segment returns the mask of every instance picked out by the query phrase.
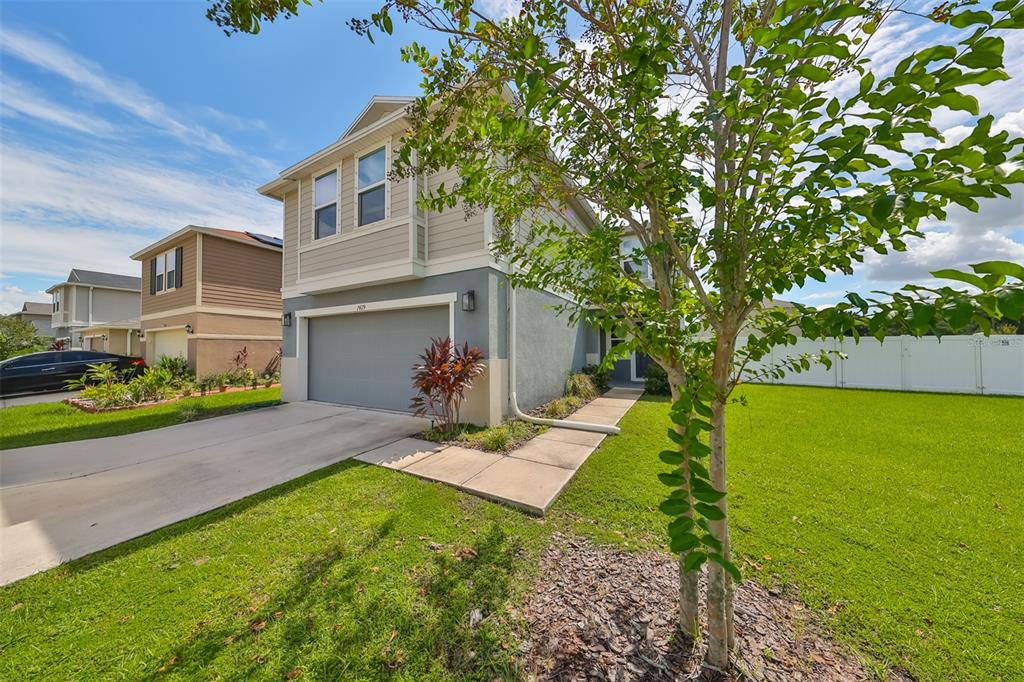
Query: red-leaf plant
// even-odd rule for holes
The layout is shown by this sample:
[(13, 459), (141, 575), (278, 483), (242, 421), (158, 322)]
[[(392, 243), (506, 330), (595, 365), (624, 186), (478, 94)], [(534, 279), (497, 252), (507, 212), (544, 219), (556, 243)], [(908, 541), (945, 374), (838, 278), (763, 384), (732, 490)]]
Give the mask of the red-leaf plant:
[(448, 337), (434, 339), (419, 357), (421, 362), (413, 366), (412, 385), (419, 393), (412, 398), (410, 405), (417, 416), (430, 416), (438, 420), (440, 428), (449, 436), (453, 435), (459, 423), (460, 408), (466, 392), (472, 385), (473, 379), (484, 373), (483, 354), (476, 346), (469, 347), (467, 342), (460, 348)]

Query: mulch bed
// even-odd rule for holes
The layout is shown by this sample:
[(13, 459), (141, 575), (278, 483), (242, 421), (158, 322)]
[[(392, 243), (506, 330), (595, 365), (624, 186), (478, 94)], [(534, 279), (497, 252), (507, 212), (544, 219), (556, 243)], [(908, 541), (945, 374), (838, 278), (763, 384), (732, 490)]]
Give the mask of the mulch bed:
[[(739, 585), (736, 592), (737, 670), (724, 679), (701, 667), (705, 647), (699, 642), (694, 644), (677, 635), (676, 624), (679, 566), (676, 557), (657, 552), (633, 553), (595, 546), (584, 540), (557, 535), (542, 559), (541, 575), (522, 612), (529, 626), (527, 638), (521, 644), (524, 665), (533, 680), (580, 680), (643, 681), (715, 679), (784, 681), (797, 680), (820, 681), (877, 680), (848, 652), (827, 638), (808, 610), (775, 590), (770, 591), (749, 580)], [(910, 680), (898, 673), (892, 673), (892, 680)]]

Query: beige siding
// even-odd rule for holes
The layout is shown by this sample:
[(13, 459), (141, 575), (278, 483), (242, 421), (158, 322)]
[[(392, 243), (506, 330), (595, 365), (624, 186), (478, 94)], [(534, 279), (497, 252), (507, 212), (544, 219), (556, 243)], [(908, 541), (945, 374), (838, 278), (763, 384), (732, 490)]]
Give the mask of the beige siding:
[(196, 305), (196, 260), (197, 254), (195, 233), (189, 232), (168, 245), (161, 253), (179, 246), (183, 247), (183, 262), (177, 266), (182, 268), (182, 287), (176, 289), (155, 294), (150, 294), (150, 280), (154, 254), (146, 257), (142, 263), (142, 295), (141, 314), (144, 316), (177, 308)]
[(342, 273), (347, 270), (408, 258), (409, 254), (409, 225), (405, 221), (392, 227), (327, 243), (299, 254), (302, 279), (308, 279)]
[(282, 255), (278, 252), (208, 235), (203, 236), (202, 305), (274, 310), (281, 310), (281, 271)]
[[(485, 247), (483, 213), (477, 212), (467, 218), (464, 210), (460, 205), (439, 213), (431, 212), (428, 217), (428, 251), (430, 260), (438, 259), (468, 253), (482, 251)], [(457, 183), (458, 177), (455, 171), (450, 170), (433, 176), (429, 179), (429, 187), (432, 192), (443, 182), (448, 189)]]
[(298, 193), (297, 189), (284, 197), (283, 206), (283, 259), (282, 264), (283, 286), (293, 286), (297, 278), (299, 229), (298, 224)]
[(282, 332), (281, 321), (279, 317), (270, 318), (210, 313), (199, 313), (195, 326), (195, 333), (265, 336), (280, 336)]

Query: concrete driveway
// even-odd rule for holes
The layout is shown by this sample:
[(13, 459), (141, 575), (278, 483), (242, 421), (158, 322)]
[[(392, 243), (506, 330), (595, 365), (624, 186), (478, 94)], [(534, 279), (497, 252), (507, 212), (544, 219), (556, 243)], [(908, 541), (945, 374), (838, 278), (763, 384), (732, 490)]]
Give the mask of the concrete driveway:
[(304, 401), (123, 436), (0, 451), (0, 584), (4, 584), (196, 515), (413, 434), (425, 427), (424, 421), (405, 415)]

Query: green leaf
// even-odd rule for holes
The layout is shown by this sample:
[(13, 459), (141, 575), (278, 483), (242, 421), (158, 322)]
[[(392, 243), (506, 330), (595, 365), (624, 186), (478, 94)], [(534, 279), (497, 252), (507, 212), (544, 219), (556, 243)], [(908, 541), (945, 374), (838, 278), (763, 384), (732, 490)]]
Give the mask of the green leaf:
[(929, 273), (934, 277), (942, 279), (950, 279), (967, 283), (975, 286), (983, 291), (987, 291), (990, 287), (988, 283), (980, 276), (973, 274), (950, 269), (943, 269)]
[(955, 330), (959, 330), (966, 326), (970, 321), (973, 315), (973, 308), (967, 300), (959, 299), (952, 303), (944, 312), (944, 316), (950, 325)]
[(694, 505), (694, 509), (702, 516), (712, 521), (721, 520), (725, 518), (725, 513), (718, 507), (708, 503), (698, 502)]
[(667, 464), (674, 465), (678, 465), (682, 463), (685, 458), (681, 452), (674, 450), (662, 450), (658, 456), (661, 461)]
[(684, 572), (689, 572), (698, 569), (708, 558), (707, 554), (702, 552), (690, 552), (683, 561), (683, 568)]
[(816, 83), (821, 83), (830, 79), (830, 72), (825, 68), (809, 63), (803, 63), (794, 68), (792, 72), (793, 76), (801, 77)]
[(1000, 314), (1011, 320), (1018, 321), (1024, 318), (1024, 289), (1012, 289), (997, 294), (998, 307)]
[(881, 224), (885, 222), (891, 214), (894, 208), (896, 200), (896, 195), (892, 194), (886, 194), (875, 201), (872, 207), (871, 212), (872, 217), (876, 223)]
[(720, 554), (714, 553), (708, 557), (723, 567), (737, 583), (743, 580), (740, 572), (736, 566), (731, 562), (727, 561)]
[(689, 551), (700, 545), (700, 542), (696, 535), (690, 533), (675, 536), (670, 538), (670, 551), (677, 554), (681, 554)]
[(677, 433), (674, 428), (669, 428), (667, 431), (668, 438), (673, 442), (684, 447), (688, 445), (691, 439), (685, 435)]
[(682, 474), (674, 472), (662, 472), (657, 475), (658, 479), (665, 485), (672, 487), (678, 487), (684, 484), (685, 480)]
[(675, 537), (685, 535), (695, 536), (690, 532), (695, 524), (693, 519), (687, 516), (679, 516), (668, 524), (668, 533), (670, 537)]
[(537, 53), (539, 46), (539, 38), (534, 34), (530, 34), (524, 43), (523, 50), (524, 56), (528, 59), (533, 57)]
[(983, 11), (966, 11), (952, 17), (949, 21), (950, 25), (956, 28), (964, 28), (973, 24), (992, 24), (993, 18), (989, 12)]
[(663, 501), (659, 506), (659, 510), (665, 514), (674, 517), (679, 516), (689, 511), (690, 507), (689, 503), (685, 499), (677, 498), (670, 498)]
[(692, 475), (706, 479), (710, 477), (709, 473), (706, 467), (698, 461), (691, 458), (688, 463), (688, 467)]
[(1005, 261), (986, 261), (971, 266), (974, 271), (980, 273), (1001, 275), (1013, 277), (1024, 282), (1024, 266), (1016, 263)]
[(952, 110), (957, 110), (966, 111), (976, 116), (979, 114), (979, 104), (975, 97), (963, 94), (955, 91), (948, 92), (937, 98), (938, 104), (945, 106)]
[(958, 63), (969, 68), (981, 68), (985, 69), (1000, 68), (1003, 64), (1002, 59), (1004, 44), (1002, 38), (994, 37), (985, 37), (976, 41), (969, 52), (958, 59)]

